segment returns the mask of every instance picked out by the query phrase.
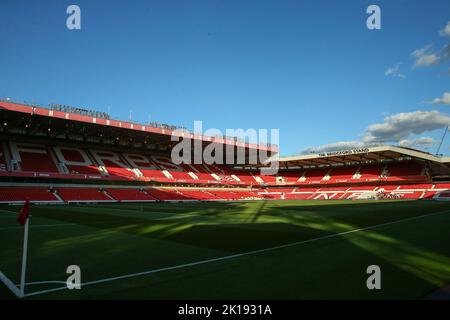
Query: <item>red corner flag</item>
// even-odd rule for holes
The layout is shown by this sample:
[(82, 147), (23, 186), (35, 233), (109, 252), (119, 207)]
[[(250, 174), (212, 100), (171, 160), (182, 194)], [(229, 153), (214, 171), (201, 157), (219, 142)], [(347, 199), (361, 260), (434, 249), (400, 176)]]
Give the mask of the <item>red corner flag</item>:
[(24, 205), (17, 219), (18, 221), (21, 225), (25, 225), (27, 219), (29, 215), (30, 204), (28, 200), (27, 200)]

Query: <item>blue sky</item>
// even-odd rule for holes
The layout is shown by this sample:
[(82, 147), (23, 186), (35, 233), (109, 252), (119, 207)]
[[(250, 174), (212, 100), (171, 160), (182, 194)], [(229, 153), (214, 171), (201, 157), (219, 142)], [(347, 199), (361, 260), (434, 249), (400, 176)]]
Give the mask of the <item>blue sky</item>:
[[(0, 79), (0, 96), (41, 103), (58, 103), (110, 112), (114, 118), (128, 119), (132, 109), (132, 120), (144, 122), (149, 120), (193, 127), (193, 120), (203, 120), (205, 128), (280, 128), (281, 154), (286, 155), (312, 151), (306, 148), (333, 144), (319, 150), (347, 147), (376, 142), (411, 145), (434, 153), (449, 118), (450, 102), (446, 105), (445, 93), (450, 92), (449, 36), (444, 29), (450, 20), (450, 2), (446, 0), (424, 1), (332, 1), (238, 0), (144, 1), (38, 1), (4, 0), (0, 2), (1, 38), (0, 63), (3, 75)], [(81, 7), (82, 30), (66, 29), (66, 7), (75, 3)], [(381, 7), (382, 30), (366, 29), (366, 9), (372, 3)], [(449, 154), (450, 138), (446, 138), (441, 152)]]

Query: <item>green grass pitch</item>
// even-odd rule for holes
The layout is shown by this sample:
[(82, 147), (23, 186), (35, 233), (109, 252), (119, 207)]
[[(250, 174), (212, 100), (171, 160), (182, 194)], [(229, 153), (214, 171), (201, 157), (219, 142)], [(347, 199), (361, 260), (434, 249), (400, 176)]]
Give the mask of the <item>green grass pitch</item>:
[[(82, 271), (82, 290), (62, 290), (29, 296), (25, 299), (417, 299), (450, 282), (450, 203), (427, 201), (317, 201), (267, 201), (222, 203), (124, 204), (45, 206), (32, 206), (31, 211), (27, 282), (66, 281), (68, 265), (79, 265)], [(0, 270), (15, 283), (19, 283), (22, 248), (23, 229), (15, 220), (20, 207), (3, 205), (0, 209)], [(382, 290), (368, 290), (366, 267), (377, 264), (381, 269)], [(65, 284), (44, 282), (26, 285), (26, 293), (34, 293), (63, 286)], [(0, 299), (15, 299), (14, 295), (0, 282)], [(235, 255), (291, 243), (297, 244), (243, 255)], [(159, 269), (163, 270), (114, 280), (107, 279)], [(186, 264), (213, 259), (221, 257), (228, 258), (180, 267)], [(344, 234), (334, 234), (376, 226), (376, 227)], [(90, 283), (105, 278), (104, 282)]]

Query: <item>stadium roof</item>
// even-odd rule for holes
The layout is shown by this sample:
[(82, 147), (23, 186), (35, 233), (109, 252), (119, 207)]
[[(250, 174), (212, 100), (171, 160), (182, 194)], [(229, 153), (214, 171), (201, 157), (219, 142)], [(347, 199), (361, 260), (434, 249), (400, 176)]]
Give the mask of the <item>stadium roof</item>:
[(336, 165), (343, 165), (351, 163), (357, 163), (378, 162), (388, 160), (411, 160), (428, 161), (444, 165), (450, 165), (450, 157), (441, 157), (422, 151), (409, 148), (394, 146), (379, 146), (375, 147), (371, 147), (347, 150), (327, 152), (312, 154), (301, 155), (285, 157), (279, 157), (280, 166), (296, 166), (300, 167), (307, 166)]
[[(108, 115), (100, 112), (90, 112), (84, 109), (72, 108), (73, 112), (67, 111), (62, 108), (56, 108), (52, 109), (30, 105), (14, 103), (7, 101), (0, 101), (0, 119), (12, 128), (17, 129), (23, 127), (24, 133), (28, 135), (32, 134), (32, 129), (39, 129), (41, 132), (47, 130), (49, 137), (55, 137), (58, 133), (66, 136), (65, 139), (69, 139), (69, 134), (77, 135), (83, 135), (85, 140), (100, 136), (105, 140), (106, 136), (111, 138), (136, 142), (149, 140), (153, 144), (167, 148), (173, 146), (176, 142), (171, 140), (171, 136), (179, 136), (202, 141), (203, 146), (213, 143), (228, 145), (232, 145), (236, 148), (267, 150), (271, 153), (278, 152), (278, 146), (274, 145), (253, 144), (231, 137), (213, 137), (199, 134), (195, 134), (188, 131), (175, 131), (175, 127), (171, 126), (161, 127), (156, 127), (151, 124), (142, 124), (125, 121), (110, 119)], [(2, 128), (1, 132), (8, 133), (14, 133), (13, 130), (5, 130)], [(33, 128), (31, 128), (31, 119), (33, 119)]]

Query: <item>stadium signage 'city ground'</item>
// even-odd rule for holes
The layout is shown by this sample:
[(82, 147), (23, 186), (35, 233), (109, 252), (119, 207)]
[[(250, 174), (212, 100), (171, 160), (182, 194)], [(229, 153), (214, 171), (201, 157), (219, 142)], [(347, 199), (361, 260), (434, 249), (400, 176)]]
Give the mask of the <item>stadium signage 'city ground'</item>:
[(369, 148), (362, 148), (358, 149), (346, 150), (330, 152), (323, 153), (319, 153), (318, 156), (321, 157), (340, 156), (352, 154), (368, 153), (370, 151)]
[(213, 128), (203, 131), (203, 126), (202, 121), (194, 121), (194, 134), (215, 137), (232, 137), (236, 140), (236, 145), (225, 145), (220, 142), (212, 142), (204, 148), (201, 140), (193, 140), (190, 136), (186, 136), (183, 129), (174, 130), (171, 136), (171, 141), (179, 142), (172, 148), (171, 157), (172, 162), (176, 164), (200, 164), (204, 163), (212, 165), (216, 164), (239, 165), (249, 165), (266, 164), (270, 166), (259, 169), (262, 175), (275, 175), (278, 171), (279, 157), (279, 153), (274, 154), (270, 154), (268, 150), (257, 148), (248, 148), (246, 153), (245, 144), (239, 142), (239, 141), (251, 144), (260, 145), (268, 145), (268, 143), (279, 145), (279, 129), (270, 129), (270, 139), (268, 139), (268, 129), (254, 129), (252, 128), (245, 130), (241, 128), (235, 129), (226, 129), (225, 136), (220, 129)]

